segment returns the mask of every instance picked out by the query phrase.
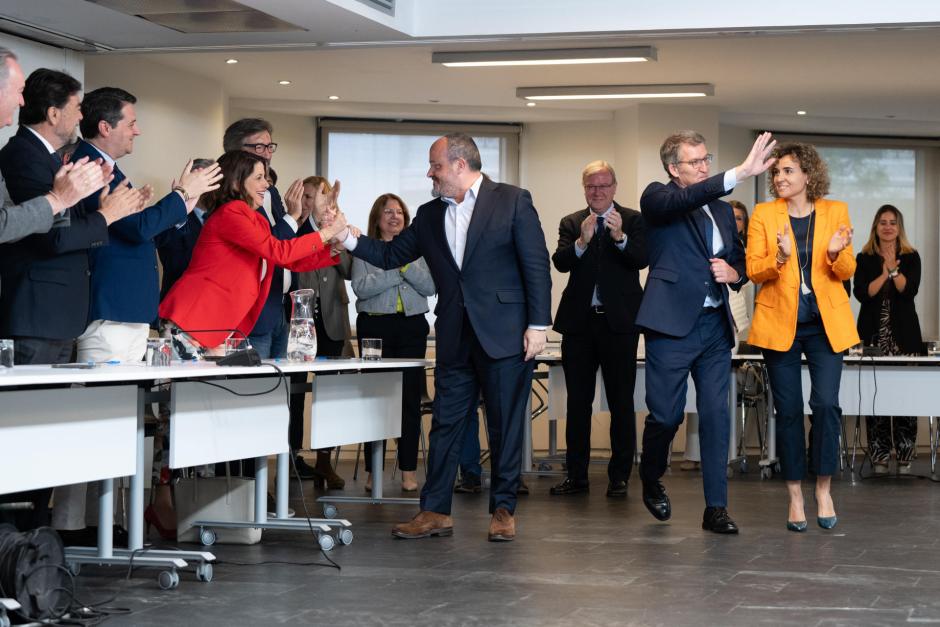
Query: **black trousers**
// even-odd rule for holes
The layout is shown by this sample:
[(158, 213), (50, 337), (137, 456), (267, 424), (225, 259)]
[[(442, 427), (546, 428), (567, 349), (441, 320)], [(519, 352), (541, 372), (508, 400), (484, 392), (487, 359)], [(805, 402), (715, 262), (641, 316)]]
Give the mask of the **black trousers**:
[[(306, 405), (306, 392), (302, 393), (291, 393), (290, 398), (289, 421), (289, 443), (292, 453), (296, 454), (302, 447), (304, 428), (304, 413)], [(341, 357), (346, 338), (338, 340), (331, 339), (327, 334), (322, 322), (318, 306), (316, 310), (315, 323), (317, 338), (317, 355), (331, 357)], [(291, 383), (307, 383), (308, 373), (296, 373), (289, 376)]]
[(567, 333), (562, 338), (562, 364), (565, 375), (567, 392), (566, 457), (568, 477), (575, 480), (587, 480), (591, 451), (592, 406), (595, 394), (596, 373), (599, 366), (603, 377), (610, 414), (611, 457), (608, 466), (609, 481), (629, 481), (636, 448), (634, 397), (638, 333), (622, 334), (612, 332), (605, 314), (591, 312), (588, 326), (583, 333)]
[[(360, 313), (357, 318), (357, 335), (361, 350), (361, 338), (378, 338), (382, 340), (382, 356), (388, 358), (424, 358), (426, 354), (429, 326), (424, 314), (409, 316), (404, 314), (372, 315)], [(410, 369), (403, 372), (401, 436), (398, 441), (398, 460), (399, 468), (404, 471), (413, 471), (417, 469), (417, 457), (421, 423), (420, 407), (422, 394), (426, 388), (424, 369)], [(372, 472), (372, 442), (365, 444), (365, 464), (367, 472)]]

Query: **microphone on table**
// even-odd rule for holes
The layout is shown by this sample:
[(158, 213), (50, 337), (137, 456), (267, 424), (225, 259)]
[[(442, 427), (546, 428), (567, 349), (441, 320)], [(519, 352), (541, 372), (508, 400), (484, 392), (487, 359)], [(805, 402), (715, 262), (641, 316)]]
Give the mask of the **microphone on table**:
[(241, 330), (232, 328), (214, 329), (184, 329), (176, 324), (176, 329), (171, 334), (182, 332), (190, 335), (194, 333), (225, 332), (240, 335), (244, 340), (243, 345), (228, 354), (220, 357), (214, 356), (204, 356), (206, 360), (213, 361), (220, 366), (258, 366), (262, 365), (260, 356), (257, 351), (251, 345), (248, 336)]

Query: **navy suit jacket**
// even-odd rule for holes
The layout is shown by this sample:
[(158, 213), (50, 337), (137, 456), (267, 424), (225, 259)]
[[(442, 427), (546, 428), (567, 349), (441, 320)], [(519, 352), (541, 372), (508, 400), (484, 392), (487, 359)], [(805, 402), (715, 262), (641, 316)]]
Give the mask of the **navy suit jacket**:
[[(151, 323), (157, 316), (159, 296), (158, 272), (154, 239), (158, 234), (188, 219), (185, 204), (178, 192), (170, 192), (158, 202), (138, 213), (123, 218), (109, 225), (110, 245), (89, 251), (89, 259), (91, 274), (91, 299), (88, 319), (135, 323)], [(102, 154), (93, 146), (82, 139), (71, 157), (77, 160), (84, 156), (94, 159)], [(86, 212), (98, 211), (100, 194), (94, 193), (80, 201)], [(111, 189), (126, 178), (116, 164)]]
[[(0, 299), (0, 337), (22, 336), (64, 340), (76, 338), (84, 332), (88, 322), (89, 296), (89, 266), (87, 250), (107, 245), (110, 239), (105, 218), (95, 210), (88, 210), (80, 204), (68, 210), (68, 221), (57, 221), (49, 232), (30, 236), (13, 243), (0, 245), (0, 273), (3, 289)], [(12, 201), (18, 204), (47, 193), (52, 189), (54, 176), (60, 165), (43, 144), (29, 129), (21, 126), (15, 135), (0, 152), (0, 167)]]
[(168, 229), (155, 237), (155, 242), (158, 254), (163, 271), (160, 293), (160, 301), (180, 277), (189, 265), (193, 251), (202, 228), (202, 224), (195, 210), (188, 215), (184, 225)]
[(437, 198), (421, 206), (409, 227), (388, 243), (361, 236), (352, 254), (380, 268), (389, 269), (400, 267), (424, 256), (438, 291), (435, 326), (437, 363), (445, 366), (459, 363), (467, 348), (460, 345), (464, 320), (468, 319), (483, 350), (494, 360), (522, 354), (524, 333), (528, 325), (550, 326), (551, 322), (551, 284), (549, 258), (542, 229), (529, 192), (520, 188), (483, 179), (468, 230), (462, 269), (458, 267), (449, 246), (444, 227), (446, 203)]
[[(724, 188), (724, 172), (693, 185), (681, 189), (676, 183), (651, 183), (641, 195), (641, 211), (646, 224), (650, 267), (643, 299), (637, 317), (637, 325), (649, 330), (677, 337), (684, 337), (691, 331), (701, 311), (712, 278), (709, 259), (715, 256), (711, 251), (711, 241), (707, 242), (704, 222), (695, 215), (699, 208), (707, 205), (714, 218), (724, 243), (724, 252), (720, 255), (742, 278), (731, 288), (738, 290), (747, 281), (743, 246), (736, 232), (733, 210), (729, 204), (718, 199), (728, 193)], [(729, 305), (727, 284), (719, 284), (730, 328), (735, 329)]]

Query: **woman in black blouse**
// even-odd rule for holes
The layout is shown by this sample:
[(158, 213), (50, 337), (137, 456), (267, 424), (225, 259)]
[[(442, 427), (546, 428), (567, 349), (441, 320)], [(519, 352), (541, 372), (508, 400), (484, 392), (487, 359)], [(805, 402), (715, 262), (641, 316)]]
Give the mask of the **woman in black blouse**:
[[(923, 347), (919, 322), (914, 303), (919, 286), (921, 273), (921, 261), (917, 252), (907, 239), (901, 212), (893, 205), (883, 205), (876, 212), (868, 241), (857, 256), (857, 268), (854, 280), (854, 294), (861, 304), (857, 326), (860, 337), (865, 344), (878, 347), (883, 355), (923, 355)], [(870, 453), (876, 474), (887, 474), (893, 436), (899, 474), (909, 473), (916, 442), (917, 417), (869, 417), (866, 421)]]

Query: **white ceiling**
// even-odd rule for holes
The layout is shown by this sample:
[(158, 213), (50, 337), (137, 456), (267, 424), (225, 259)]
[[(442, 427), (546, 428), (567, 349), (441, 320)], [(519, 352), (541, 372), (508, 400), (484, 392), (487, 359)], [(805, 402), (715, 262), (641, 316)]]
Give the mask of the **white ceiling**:
[[(912, 30), (839, 28), (831, 31), (705, 33), (682, 32), (542, 34), (521, 39), (509, 37), (464, 37), (432, 41), (408, 36), (386, 15), (379, 24), (354, 0), (241, 0), (247, 4), (308, 29), (299, 33), (183, 34), (79, 0), (4, 0), (0, 15), (117, 48), (153, 49), (198, 48), (207, 52), (142, 52), (147, 58), (221, 82), (234, 104), (287, 113), (373, 117), (501, 121), (584, 120), (608, 118), (624, 101), (542, 103), (530, 108), (515, 96), (516, 87), (589, 84), (705, 82), (715, 84), (715, 96), (681, 103), (717, 107), (725, 123), (781, 130), (940, 137), (940, 83), (935, 77), (940, 61), (940, 30), (929, 24)], [(659, 60), (641, 64), (507, 68), (446, 68), (429, 62), (434, 50), (636, 44), (655, 45)], [(423, 0), (411, 0), (406, 8), (418, 15)], [(240, 59), (236, 66), (223, 63), (230, 56)], [(276, 84), (281, 78), (293, 81), (287, 88)], [(797, 109), (808, 110), (809, 116), (795, 116)], [(413, 14), (407, 22), (412, 26), (419, 22)], [(356, 13), (341, 7), (357, 4)], [(331, 95), (341, 96), (335, 103), (326, 99)]]

